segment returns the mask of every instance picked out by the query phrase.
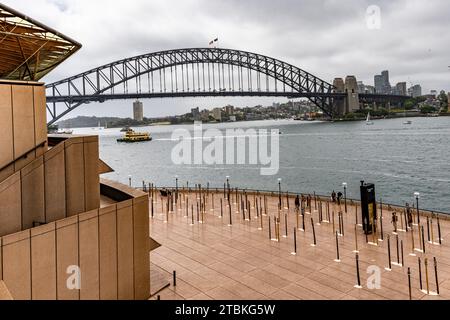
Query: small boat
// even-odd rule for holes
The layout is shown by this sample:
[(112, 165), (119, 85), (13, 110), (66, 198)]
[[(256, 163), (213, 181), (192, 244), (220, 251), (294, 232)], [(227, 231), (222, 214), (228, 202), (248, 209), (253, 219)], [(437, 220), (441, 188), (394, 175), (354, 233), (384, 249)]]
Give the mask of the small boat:
[(125, 136), (121, 138), (117, 139), (117, 142), (125, 142), (129, 143), (136, 142), (151, 141), (152, 139), (150, 133), (146, 132), (135, 132), (134, 130), (130, 129), (127, 132), (126, 130)]
[(72, 134), (73, 132), (73, 130), (67, 129), (60, 129), (55, 133), (60, 134)]
[(368, 112), (366, 120), (366, 125), (373, 125), (374, 123), (374, 122), (370, 120), (370, 112)]
[(403, 123), (404, 125), (408, 125), (412, 124), (412, 121), (410, 120), (405, 121)]

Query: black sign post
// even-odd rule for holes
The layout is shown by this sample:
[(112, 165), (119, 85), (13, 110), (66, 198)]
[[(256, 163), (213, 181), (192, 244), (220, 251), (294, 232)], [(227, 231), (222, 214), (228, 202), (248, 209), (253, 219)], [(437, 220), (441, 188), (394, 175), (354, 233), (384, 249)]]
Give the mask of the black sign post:
[(361, 181), (360, 191), (361, 195), (361, 210), (363, 225), (363, 229), (366, 234), (371, 234), (376, 231), (376, 221), (377, 217), (376, 204), (375, 189), (375, 185), (371, 183), (364, 183), (364, 181)]

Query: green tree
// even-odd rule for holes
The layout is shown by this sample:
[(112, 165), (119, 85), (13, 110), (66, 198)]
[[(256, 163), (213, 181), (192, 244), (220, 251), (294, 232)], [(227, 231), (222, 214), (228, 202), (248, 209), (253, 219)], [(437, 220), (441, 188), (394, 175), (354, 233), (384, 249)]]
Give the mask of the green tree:
[(429, 114), (437, 111), (436, 110), (433, 106), (428, 105), (424, 105), (420, 108), (420, 112), (423, 114)]
[(441, 107), (443, 111), (448, 111), (448, 98), (447, 94), (443, 91), (442, 90), (438, 98), (440, 102)]

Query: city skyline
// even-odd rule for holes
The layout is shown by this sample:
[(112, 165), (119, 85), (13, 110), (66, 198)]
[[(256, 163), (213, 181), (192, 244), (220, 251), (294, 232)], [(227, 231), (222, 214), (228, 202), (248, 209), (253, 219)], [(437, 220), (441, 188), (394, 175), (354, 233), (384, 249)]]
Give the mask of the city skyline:
[[(41, 0), (34, 1), (20, 0), (8, 1), (4, 2), (26, 13), (33, 13), (36, 18), (79, 40), (84, 45), (79, 54), (63, 63), (54, 73), (43, 79), (48, 83), (124, 57), (150, 52), (181, 47), (207, 47), (211, 39), (218, 38), (217, 46), (242, 49), (280, 58), (318, 76), (331, 83), (335, 77), (354, 75), (360, 81), (370, 85), (374, 74), (387, 69), (391, 72), (391, 85), (405, 81), (408, 87), (420, 83), (425, 94), (432, 89), (450, 91), (449, 49), (444, 46), (450, 39), (444, 31), (450, 27), (450, 22), (445, 18), (450, 9), (449, 2), (434, 0), (433, 5), (423, 6), (421, 1), (348, 1), (343, 4), (336, 1), (287, 1), (275, 3), (246, 1), (246, 3), (189, 1), (177, 2), (154, 1), (150, 3), (135, 0), (132, 5), (118, 2), (111, 6), (103, 1)], [(222, 105), (229, 103), (240, 105), (271, 104), (274, 99), (260, 98), (183, 99), (146, 100), (146, 116), (156, 116), (184, 112), (195, 106)], [(128, 115), (130, 102), (118, 101), (81, 107), (74, 115), (81, 114), (103, 115), (110, 113), (120, 116)], [(381, 11), (381, 29), (370, 30), (367, 24), (367, 8), (371, 5), (378, 5)], [(122, 16), (122, 21), (119, 25), (115, 22), (118, 15)], [(100, 9), (103, 15), (96, 15)], [(326, 16), (330, 19), (320, 19)], [(163, 20), (165, 27), (161, 28)]]

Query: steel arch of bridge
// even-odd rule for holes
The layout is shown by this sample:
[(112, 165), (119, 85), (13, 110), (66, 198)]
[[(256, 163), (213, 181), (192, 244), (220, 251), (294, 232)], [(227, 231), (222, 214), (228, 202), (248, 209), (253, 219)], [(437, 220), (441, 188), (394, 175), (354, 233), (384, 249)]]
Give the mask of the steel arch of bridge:
[[(68, 78), (46, 85), (47, 97), (47, 109), (51, 117), (48, 125), (52, 124), (71, 111), (85, 103), (115, 99), (165, 97), (221, 96), (268, 96), (305, 97), (309, 99), (329, 116), (333, 116), (332, 98), (335, 96), (332, 85), (297, 67), (277, 59), (262, 55), (244, 51), (218, 48), (189, 48), (163, 51), (146, 54), (125, 59), (101, 66)], [(211, 86), (207, 89), (201, 90), (199, 85), (197, 92), (195, 86), (195, 74), (192, 78), (194, 84), (189, 89), (189, 65), (195, 66), (204, 70), (207, 63), (209, 75), (209, 64), (227, 65), (241, 70), (241, 77), (243, 68), (263, 75), (274, 80), (276, 87), (277, 81), (282, 84), (282, 88), (278, 88), (262, 90), (260, 85), (255, 89), (243, 90), (244, 85), (237, 91), (230, 89), (211, 90)], [(149, 79), (151, 74), (153, 83), (153, 74), (160, 72), (169, 68), (171, 72), (175, 66), (175, 73), (177, 66), (186, 67), (187, 87), (184, 86), (168, 92), (165, 82), (164, 87), (160, 84), (159, 92), (153, 88), (143, 92), (141, 84), (141, 77), (147, 75)], [(128, 83), (134, 79), (136, 83), (135, 93), (128, 93)], [(115, 94), (114, 89), (123, 85), (125, 93), (121, 94)], [(57, 109), (57, 104), (63, 104), (63, 110)], [(206, 76), (203, 72), (203, 84)], [(202, 82), (199, 74), (198, 82)], [(219, 68), (219, 83), (220, 81), (220, 66)], [(171, 86), (173, 89), (173, 78)]]

